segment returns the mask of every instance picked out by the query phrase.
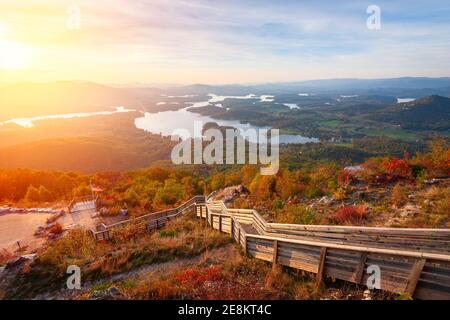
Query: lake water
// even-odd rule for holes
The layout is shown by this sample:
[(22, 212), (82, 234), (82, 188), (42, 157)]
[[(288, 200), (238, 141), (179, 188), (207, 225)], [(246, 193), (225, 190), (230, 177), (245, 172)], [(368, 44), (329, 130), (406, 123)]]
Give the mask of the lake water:
[[(154, 113), (147, 113), (142, 117), (135, 119), (135, 123), (136, 127), (145, 131), (166, 136), (177, 135), (183, 139), (187, 139), (191, 137), (199, 138), (201, 135), (201, 126), (195, 127), (195, 124), (198, 123), (203, 125), (209, 122), (214, 122), (221, 126), (226, 126), (233, 127), (240, 130), (246, 130), (251, 128), (258, 129), (269, 129), (267, 128), (253, 126), (247, 123), (240, 123), (239, 121), (231, 120), (224, 120), (214, 119), (210, 117), (187, 111), (187, 108), (176, 111), (169, 111)], [(280, 135), (280, 143), (287, 143), (291, 144), (295, 143), (300, 144), (311, 142), (319, 142), (319, 139), (306, 137), (299, 135)], [(256, 142), (251, 139), (250, 142)]]
[(53, 214), (33, 213), (28, 214), (8, 214), (0, 215), (0, 248), (8, 247), (16, 244), (17, 241), (25, 241), (30, 240), (33, 236), (38, 227), (46, 224), (47, 218), (51, 217)]
[[(186, 109), (204, 107), (211, 104), (223, 108), (222, 103), (225, 99), (255, 99), (261, 102), (273, 102), (275, 97), (271, 95), (259, 95), (249, 94), (245, 96), (222, 96), (210, 93), (208, 101), (192, 102), (185, 102), (186, 107), (180, 109), (175, 111), (166, 111), (155, 113), (144, 113), (144, 116), (135, 119), (135, 126), (138, 128), (154, 134), (161, 134), (165, 136), (170, 136), (175, 133), (184, 139), (201, 136), (201, 130), (196, 130), (195, 124), (205, 124), (209, 122), (215, 122), (221, 126), (226, 126), (241, 130), (256, 129), (270, 129), (267, 127), (259, 127), (253, 126), (248, 123), (242, 123), (237, 120), (221, 120), (189, 111)], [(58, 119), (64, 119), (88, 117), (102, 115), (109, 115), (117, 113), (123, 113), (137, 111), (123, 107), (110, 107), (115, 110), (98, 112), (64, 114), (11, 119), (0, 123), (0, 125), (4, 125), (13, 123), (26, 128), (30, 128), (34, 126), (34, 122), (43, 120)], [(306, 137), (299, 135), (280, 135), (280, 143), (295, 143), (300, 144), (312, 142), (317, 143), (320, 139)], [(291, 109), (297, 109), (300, 107), (295, 104), (284, 104)], [(156, 105), (171, 104), (179, 104), (175, 102), (160, 102)], [(192, 97), (196, 95), (176, 96), (178, 97)], [(166, 96), (170, 98), (175, 96)]]
[(81, 118), (102, 115), (109, 115), (117, 113), (121, 113), (130, 112), (136, 110), (127, 109), (123, 107), (115, 107), (115, 110), (111, 111), (91, 112), (78, 113), (64, 114), (53, 115), (41, 116), (26, 118), (17, 118), (9, 120), (4, 122), (0, 122), (0, 125), (15, 124), (23, 127), (30, 128), (34, 126), (34, 122), (42, 120), (61, 119)]
[[(155, 113), (145, 113), (143, 117), (135, 119), (135, 124), (137, 128), (153, 133), (165, 136), (178, 135), (183, 139), (187, 139), (191, 137), (197, 138), (201, 137), (201, 127), (196, 127), (196, 123), (204, 125), (209, 122), (214, 122), (221, 126), (228, 126), (239, 130), (256, 129), (270, 129), (267, 127), (261, 127), (253, 126), (248, 123), (242, 123), (237, 120), (227, 120), (215, 119), (211, 117), (188, 111), (187, 109), (202, 107), (212, 104), (223, 108), (221, 102), (228, 98), (237, 99), (258, 99), (262, 102), (269, 102), (273, 101), (274, 96), (266, 95), (257, 96), (253, 94), (242, 96), (220, 96), (213, 94), (209, 94), (210, 99), (207, 101), (193, 103), (191, 106), (174, 111), (166, 111)], [(302, 144), (312, 142), (317, 143), (320, 139), (306, 137), (299, 135), (280, 135), (280, 143), (293, 144)], [(250, 139), (249, 142), (257, 142)], [(293, 106), (288, 106), (292, 109)]]
[(397, 103), (404, 103), (411, 102), (416, 100), (416, 98), (397, 98)]

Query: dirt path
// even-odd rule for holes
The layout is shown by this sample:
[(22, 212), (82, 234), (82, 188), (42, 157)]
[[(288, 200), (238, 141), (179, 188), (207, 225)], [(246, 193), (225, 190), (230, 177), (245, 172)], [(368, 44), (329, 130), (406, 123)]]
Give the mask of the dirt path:
[[(200, 255), (189, 258), (183, 259), (177, 259), (169, 261), (162, 263), (147, 265), (140, 267), (130, 271), (114, 275), (109, 279), (105, 279), (113, 282), (121, 281), (128, 278), (133, 277), (137, 277), (146, 274), (161, 270), (165, 272), (172, 270), (181, 269), (179, 268), (198, 264), (203, 261), (213, 262), (222, 262), (228, 259), (231, 254), (236, 251), (234, 245), (229, 245), (208, 251)], [(103, 281), (98, 281), (97, 284)]]
[(64, 289), (56, 292), (46, 293), (42, 295), (38, 295), (35, 299), (73, 299), (82, 294), (90, 291), (95, 286), (107, 282), (119, 282), (130, 278), (151, 277), (160, 272), (169, 273), (190, 266), (194, 266), (204, 262), (212, 264), (213, 263), (221, 263), (230, 259), (230, 257), (240, 255), (233, 244), (229, 244), (229, 245), (208, 251), (200, 255), (184, 259), (176, 259), (166, 262), (147, 265), (125, 272), (116, 274), (110, 277), (105, 277), (93, 282), (87, 282), (82, 284), (82, 291)]

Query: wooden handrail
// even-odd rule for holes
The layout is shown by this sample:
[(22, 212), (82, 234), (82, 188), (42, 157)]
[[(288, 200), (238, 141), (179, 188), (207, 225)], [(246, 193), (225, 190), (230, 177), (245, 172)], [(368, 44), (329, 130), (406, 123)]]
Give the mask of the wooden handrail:
[[(220, 201), (214, 201), (204, 204), (210, 213), (207, 222), (211, 227), (227, 233), (244, 248), (245, 253), (260, 259), (315, 273), (319, 284), (324, 275), (364, 285), (369, 276), (365, 272), (369, 266), (377, 265), (381, 271), (381, 289), (393, 292), (405, 292), (421, 299), (450, 299), (450, 230), (446, 229), (357, 227), (353, 226), (307, 225), (268, 223), (254, 209), (229, 209)], [(254, 232), (246, 232), (247, 227)]]
[[(97, 226), (95, 230), (90, 230), (91, 235), (96, 239), (99, 240), (107, 239), (111, 238), (111, 231), (125, 227), (134, 223), (147, 223), (147, 228), (149, 231), (149, 224), (157, 220), (157, 227), (161, 227), (169, 220), (183, 213), (187, 210), (198, 204), (205, 204), (205, 196), (196, 196), (175, 208), (168, 209), (156, 212), (151, 213), (134, 218), (129, 219), (122, 221), (109, 225), (101, 224)], [(160, 225), (158, 223), (159, 220), (163, 220)]]
[(450, 229), (423, 229), (362, 227), (322, 225), (304, 225), (269, 223), (254, 209), (230, 209), (221, 201), (206, 201), (206, 196), (196, 196), (176, 208), (156, 212), (110, 225), (101, 225), (102, 231), (90, 230), (96, 240), (111, 239), (113, 231), (133, 223), (145, 223), (148, 231), (164, 226), (166, 222), (195, 207), (198, 216), (205, 219), (210, 227), (229, 234), (243, 248), (245, 253), (256, 258), (310, 272), (317, 273), (318, 284), (324, 276), (332, 277), (360, 284), (364, 284), (368, 277), (365, 272), (370, 265), (378, 265), (381, 269), (381, 289), (394, 292), (407, 292), (418, 298), (425, 299), (434, 298), (450, 300)]

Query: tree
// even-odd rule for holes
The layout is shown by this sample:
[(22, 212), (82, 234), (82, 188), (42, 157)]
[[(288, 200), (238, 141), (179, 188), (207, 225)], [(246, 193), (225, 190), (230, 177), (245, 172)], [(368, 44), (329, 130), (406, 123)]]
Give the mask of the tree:
[(52, 201), (52, 197), (53, 198), (51, 193), (48, 189), (41, 185), (39, 188), (39, 201), (44, 202), (48, 202)]
[(40, 198), (39, 191), (37, 188), (32, 185), (30, 185), (27, 190), (27, 192), (25, 196), (25, 200), (28, 202), (38, 202)]
[(407, 198), (400, 184), (398, 183), (397, 183), (392, 190), (391, 199), (392, 204), (396, 207), (398, 208), (402, 206), (407, 203)]

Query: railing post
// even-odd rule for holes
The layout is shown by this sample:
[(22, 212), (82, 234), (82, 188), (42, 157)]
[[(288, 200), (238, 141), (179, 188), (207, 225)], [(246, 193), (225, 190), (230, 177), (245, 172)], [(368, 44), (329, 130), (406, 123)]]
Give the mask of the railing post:
[(248, 255), (247, 242), (247, 236), (245, 233), (244, 240), (244, 251), (245, 255)]
[(219, 231), (222, 232), (222, 215), (217, 216), (219, 217)]
[(239, 226), (238, 231), (238, 239), (237, 240), (239, 241), (237, 241), (240, 246), (241, 242), (241, 229)]
[(233, 240), (234, 240), (234, 221), (233, 217), (230, 216), (230, 235)]
[(405, 292), (411, 294), (409, 295), (413, 296), (418, 282), (423, 269), (426, 262), (426, 259), (419, 259), (414, 262), (410, 274), (408, 278), (408, 282), (406, 286)]
[(327, 249), (326, 247), (322, 247), (320, 251), (320, 255), (318, 268), (317, 279), (317, 288), (319, 288), (322, 283), (324, 275), (324, 271), (326, 256)]
[(365, 264), (367, 260), (367, 253), (362, 251), (359, 263), (356, 269), (354, 274), (353, 281), (358, 284), (360, 284), (362, 280), (364, 273)]
[(277, 263), (278, 257), (278, 242), (279, 241), (275, 240), (273, 242), (273, 254), (272, 263), (272, 267), (275, 268)]

